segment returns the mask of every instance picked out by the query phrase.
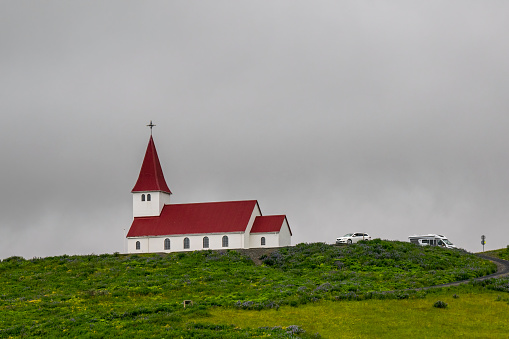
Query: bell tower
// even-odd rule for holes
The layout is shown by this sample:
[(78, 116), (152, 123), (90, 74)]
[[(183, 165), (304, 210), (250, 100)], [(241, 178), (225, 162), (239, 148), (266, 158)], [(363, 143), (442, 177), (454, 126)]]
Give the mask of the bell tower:
[(137, 181), (131, 192), (133, 196), (133, 217), (155, 216), (159, 216), (164, 205), (170, 203), (170, 195), (172, 194), (166, 183), (156, 150), (152, 135), (152, 128), (156, 125), (153, 125), (151, 120), (149, 126), (151, 130), (151, 134), (145, 155)]

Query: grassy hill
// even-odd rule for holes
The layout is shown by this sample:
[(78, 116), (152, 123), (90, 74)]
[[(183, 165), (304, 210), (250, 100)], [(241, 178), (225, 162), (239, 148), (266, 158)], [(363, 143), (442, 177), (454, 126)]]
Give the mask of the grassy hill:
[(509, 260), (509, 244), (506, 248), (502, 249), (494, 250), (483, 252), (483, 254), (506, 260)]
[[(238, 338), (269, 336), (275, 338), (300, 337), (305, 338), (318, 336), (298, 323), (274, 323), (264, 317), (271, 312), (287, 313), (288, 308), (304, 310), (319, 305), (348, 303), (347, 300), (381, 301), (392, 300), (417, 300), (432, 292), (406, 289), (412, 289), (482, 276), (496, 271), (496, 265), (461, 250), (449, 250), (437, 247), (420, 247), (407, 243), (377, 240), (343, 247), (338, 247), (321, 243), (305, 244), (280, 249), (262, 258), (263, 265), (257, 266), (247, 257), (233, 250), (221, 252), (209, 251), (163, 254), (63, 256), (25, 260), (19, 257), (7, 258), (0, 263), (0, 337), (48, 336), (113, 337), (175, 337)], [(236, 312), (260, 320), (241, 327), (233, 325), (227, 312)], [(496, 280), (471, 287), (497, 289), (502, 292), (509, 290), (507, 281)], [(183, 308), (183, 300), (192, 300), (193, 305)]]

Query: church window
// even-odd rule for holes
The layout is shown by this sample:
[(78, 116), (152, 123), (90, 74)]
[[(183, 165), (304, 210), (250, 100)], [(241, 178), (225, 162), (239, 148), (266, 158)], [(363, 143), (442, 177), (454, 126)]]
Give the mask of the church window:
[(222, 247), (228, 247), (228, 238), (227, 236), (223, 236), (222, 239)]
[(151, 194), (147, 194), (147, 201), (151, 201)]
[(189, 249), (190, 247), (190, 242), (189, 238), (185, 237), (187, 238), (184, 238), (183, 245), (184, 243), (184, 249)]
[(141, 197), (141, 201), (145, 201), (145, 194), (142, 194)]
[(167, 237), (164, 241), (164, 250), (170, 250), (170, 239), (168, 238)]
[(262, 246), (266, 245), (266, 242), (265, 237), (261, 237), (261, 244)]
[(205, 236), (203, 239), (203, 248), (209, 248), (209, 238)]
[(136, 241), (136, 250), (140, 250), (141, 249), (141, 245), (140, 241)]

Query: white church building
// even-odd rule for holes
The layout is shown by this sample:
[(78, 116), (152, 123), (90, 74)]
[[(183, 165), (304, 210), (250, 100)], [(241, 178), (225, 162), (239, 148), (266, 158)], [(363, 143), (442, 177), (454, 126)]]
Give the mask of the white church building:
[(151, 134), (137, 182), (132, 190), (133, 204), (133, 221), (127, 236), (127, 253), (169, 252), (202, 250), (207, 249), (241, 249), (290, 246), (292, 233), (285, 215), (277, 215), (263, 216), (257, 200), (174, 204), (170, 204), (170, 197), (172, 193), (166, 183), (153, 140)]

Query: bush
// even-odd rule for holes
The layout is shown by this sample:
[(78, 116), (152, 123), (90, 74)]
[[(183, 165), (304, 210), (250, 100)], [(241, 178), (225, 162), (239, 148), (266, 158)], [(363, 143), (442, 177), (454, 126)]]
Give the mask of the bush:
[(290, 334), (295, 334), (304, 333), (305, 331), (297, 325), (291, 325), (286, 328), (286, 332)]
[(447, 308), (448, 304), (444, 302), (439, 300), (440, 301), (435, 302), (433, 305), (433, 307), (438, 308)]
[(4, 259), (3, 262), (23, 262), (26, 260), (22, 257), (18, 256), (11, 256), (11, 257)]

